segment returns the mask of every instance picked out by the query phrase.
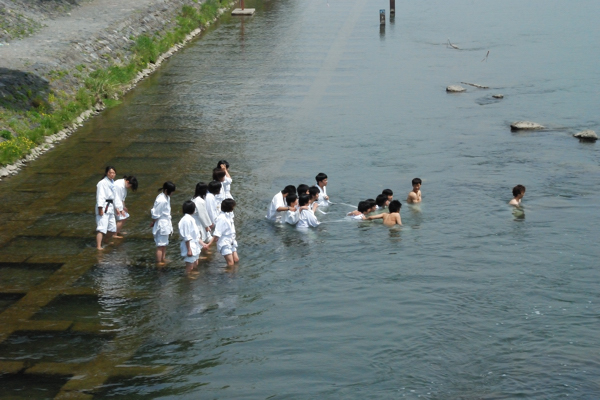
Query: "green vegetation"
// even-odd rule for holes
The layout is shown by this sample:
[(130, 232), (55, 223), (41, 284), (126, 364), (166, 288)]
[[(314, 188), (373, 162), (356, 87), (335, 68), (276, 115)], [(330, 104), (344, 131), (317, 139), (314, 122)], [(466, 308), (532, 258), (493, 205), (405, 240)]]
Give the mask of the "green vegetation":
[[(108, 107), (113, 107), (120, 103), (117, 99), (122, 95), (125, 87), (150, 63), (155, 63), (160, 55), (164, 53), (174, 45), (183, 41), (190, 32), (215, 18), (219, 9), (229, 5), (230, 0), (207, 0), (198, 9), (191, 6), (184, 6), (179, 14), (175, 28), (161, 35), (148, 36), (143, 35), (136, 38), (132, 51), (133, 55), (129, 63), (91, 71), (82, 81), (82, 85), (75, 94), (68, 94), (63, 91), (49, 93), (46, 100), (39, 96), (35, 96), (29, 91), (20, 95), (20, 102), (29, 102), (30, 106), (29, 110), (12, 110), (5, 106), (12, 100), (4, 97), (3, 102), (4, 110), (0, 109), (0, 129), (7, 126), (10, 130), (0, 130), (0, 136), (8, 140), (0, 142), (0, 166), (14, 162), (25, 155), (34, 147), (42, 143), (45, 137), (58, 132), (68, 126), (83, 112), (89, 109), (96, 103), (101, 102)], [(80, 77), (92, 68), (79, 64), (74, 71), (63, 70), (53, 71), (48, 75), (50, 80)]]

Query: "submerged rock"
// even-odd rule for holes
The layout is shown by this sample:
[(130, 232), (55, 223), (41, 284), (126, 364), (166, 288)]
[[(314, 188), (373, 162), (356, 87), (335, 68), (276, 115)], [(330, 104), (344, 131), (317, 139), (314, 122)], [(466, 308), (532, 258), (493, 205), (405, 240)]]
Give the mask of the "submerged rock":
[(544, 126), (541, 125), (537, 123), (528, 121), (519, 121), (512, 123), (510, 126), (512, 131), (521, 130), (535, 130), (544, 129)]
[(446, 90), (448, 92), (454, 93), (465, 92), (466, 90), (465, 88), (459, 85), (451, 85), (447, 87)]
[(577, 138), (581, 141), (590, 141), (594, 142), (599, 139), (598, 138), (597, 134), (592, 130), (585, 130), (572, 135)]
[(501, 94), (496, 94), (491, 97), (498, 99), (502, 99), (505, 97)]

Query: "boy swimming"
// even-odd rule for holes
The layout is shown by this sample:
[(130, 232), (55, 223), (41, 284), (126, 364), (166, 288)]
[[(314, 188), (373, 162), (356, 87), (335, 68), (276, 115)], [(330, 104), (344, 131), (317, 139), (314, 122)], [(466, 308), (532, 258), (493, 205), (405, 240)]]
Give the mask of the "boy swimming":
[(347, 214), (350, 218), (357, 220), (363, 220), (367, 219), (365, 215), (375, 211), (377, 206), (374, 200), (370, 199), (363, 201), (359, 201), (357, 209)]
[(521, 206), (521, 201), (524, 196), (526, 188), (522, 185), (516, 185), (512, 190), (513, 195), (513, 199), (510, 200), (508, 204), (512, 206), (519, 207)]
[(388, 206), (390, 201), (388, 198), (388, 196), (384, 194), (381, 194), (377, 196), (375, 200), (376, 202), (376, 210), (379, 210), (384, 208)]
[(369, 220), (379, 219), (383, 219), (383, 224), (386, 226), (402, 225), (400, 213), (401, 204), (399, 200), (394, 200), (390, 202), (388, 207), (389, 213), (383, 213), (376, 215), (367, 217), (366, 219)]
[(387, 196), (389, 201), (391, 202), (393, 199), (393, 191), (390, 189), (384, 189), (381, 194), (382, 194)]
[(412, 184), (413, 190), (409, 193), (406, 201), (410, 204), (419, 203), (421, 202), (421, 193), (420, 189), (422, 182), (420, 178), (415, 178), (412, 180)]

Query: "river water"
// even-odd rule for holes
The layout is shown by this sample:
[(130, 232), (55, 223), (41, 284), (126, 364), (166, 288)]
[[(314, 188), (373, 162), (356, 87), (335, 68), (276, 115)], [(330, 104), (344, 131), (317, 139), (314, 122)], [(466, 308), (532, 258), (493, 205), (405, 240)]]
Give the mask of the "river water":
[[(246, 1), (258, 10), (251, 19), (226, 17), (126, 96), (122, 104), (91, 120), (73, 136), (19, 174), (0, 183), (0, 320), (0, 365), (7, 374), (0, 375), (0, 398), (51, 398), (80, 392), (98, 398), (257, 398), (350, 398), (501, 399), (596, 398), (600, 395), (598, 233), (600, 222), (600, 144), (580, 143), (570, 135), (584, 129), (600, 130), (598, 114), (600, 30), (597, 20), (600, 4), (594, 1), (396, 2), (397, 14), (391, 22), (387, 2), (359, 0)], [(162, 270), (155, 267), (149, 215), (157, 189), (168, 179), (178, 186), (172, 198), (174, 225), (180, 220), (180, 204), (191, 197), (196, 182), (209, 179), (217, 160), (224, 158), (231, 163), (240, 259), (239, 268), (227, 271), (220, 255), (200, 265), (199, 279), (185, 278), (176, 234), (166, 253), (174, 261)], [(97, 255), (93, 247), (95, 185), (107, 164), (117, 167), (117, 175), (136, 174), (141, 185), (129, 198), (128, 236)], [(328, 193), (335, 204), (319, 217), (323, 224), (309, 233), (270, 224), (263, 218), (272, 196), (288, 184), (312, 183), (318, 171), (329, 175)], [(389, 229), (376, 222), (361, 223), (344, 219), (351, 206), (388, 188), (404, 203), (412, 177), (423, 179), (421, 206), (402, 205), (403, 228)], [(525, 184), (524, 215), (514, 215), (507, 205), (514, 185)], [(539, 132), (511, 133), (509, 124), (518, 120), (532, 120), (548, 127)], [(488, 91), (465, 85), (466, 93), (446, 94), (445, 87), (462, 81), (490, 86)], [(386, 28), (379, 27), (378, 12), (386, 8)]]

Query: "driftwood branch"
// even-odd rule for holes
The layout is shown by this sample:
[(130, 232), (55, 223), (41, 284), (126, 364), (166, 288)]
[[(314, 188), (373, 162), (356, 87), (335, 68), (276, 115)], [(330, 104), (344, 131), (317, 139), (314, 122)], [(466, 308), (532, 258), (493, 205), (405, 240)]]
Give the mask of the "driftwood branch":
[(480, 85), (466, 82), (462, 82), (460, 83), (464, 84), (476, 87), (476, 88), (485, 89), (489, 89), (489, 87), (487, 86)]
[(458, 49), (459, 51), (459, 47), (455, 45), (450, 42), (449, 37), (447, 43), (447, 48), (448, 46), (454, 49)]

